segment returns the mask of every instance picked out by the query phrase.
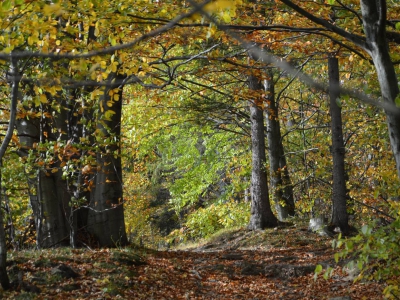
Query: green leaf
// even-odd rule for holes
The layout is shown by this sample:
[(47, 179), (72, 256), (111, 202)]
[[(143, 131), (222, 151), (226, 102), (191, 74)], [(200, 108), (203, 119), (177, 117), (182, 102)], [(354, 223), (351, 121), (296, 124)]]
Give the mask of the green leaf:
[(314, 281), (318, 280), (317, 279), (318, 274), (321, 273), (323, 268), (322, 265), (320, 265), (318, 264), (315, 269), (314, 274)]
[(343, 108), (342, 107), (341, 99), (339, 97), (337, 98), (336, 99), (336, 103), (339, 108)]
[(400, 107), (400, 94), (396, 97), (395, 101), (395, 105), (398, 107)]
[(322, 265), (318, 264), (315, 269), (315, 273), (317, 274), (321, 273), (323, 269)]
[(338, 263), (339, 259), (339, 253), (335, 253), (334, 256), (335, 262)]
[(400, 22), (397, 22), (395, 26), (396, 30), (400, 30)]
[(331, 277), (333, 270), (333, 268), (332, 267), (328, 267), (328, 268), (324, 274), (323, 277), (325, 280), (329, 279), (329, 277)]
[(327, 1), (329, 5), (333, 5), (335, 1), (336, 0), (327, 0)]
[(369, 231), (369, 226), (367, 225), (363, 225), (361, 229), (361, 232), (365, 235), (367, 235)]
[(2, 2), (2, 9), (5, 10), (10, 10), (12, 2), (11, 4), (11, 0), (6, 0)]

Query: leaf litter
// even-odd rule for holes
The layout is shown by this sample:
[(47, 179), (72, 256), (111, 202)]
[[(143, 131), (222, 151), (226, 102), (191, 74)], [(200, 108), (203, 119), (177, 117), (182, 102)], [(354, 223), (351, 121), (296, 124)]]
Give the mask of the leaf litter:
[[(13, 252), (9, 254), (8, 272), (13, 283), (13, 291), (0, 292), (1, 299), (255, 299), (333, 299), (337, 297), (348, 297), (343, 299), (383, 299), (382, 294), (384, 283), (361, 281), (354, 283), (343, 270), (343, 266), (335, 264), (333, 257), (334, 251), (331, 247), (331, 239), (310, 233), (304, 229), (293, 226), (288, 228), (276, 228), (263, 231), (249, 232), (243, 229), (225, 232), (203, 243), (190, 248), (159, 251), (135, 248), (113, 249), (98, 249), (94, 250), (62, 248), (46, 250)], [(315, 281), (314, 271), (317, 264), (333, 268), (333, 275), (327, 281), (320, 274)]]

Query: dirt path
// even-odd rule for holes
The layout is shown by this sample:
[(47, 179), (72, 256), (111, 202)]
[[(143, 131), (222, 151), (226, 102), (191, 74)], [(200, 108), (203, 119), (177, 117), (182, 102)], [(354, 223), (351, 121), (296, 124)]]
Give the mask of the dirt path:
[(139, 268), (139, 276), (133, 281), (132, 297), (136, 299), (330, 299), (341, 296), (351, 297), (346, 299), (381, 299), (381, 288), (376, 284), (359, 284), (353, 285), (351, 280), (346, 279), (344, 274), (339, 272), (328, 281), (321, 279), (314, 281), (314, 273), (315, 265), (320, 262), (327, 262), (332, 259), (332, 252), (328, 249), (313, 250), (304, 248), (298, 249), (294, 248), (266, 250), (244, 250), (224, 251), (206, 250), (161, 252), (148, 257), (148, 264)]
[[(307, 232), (303, 229), (294, 226), (290, 228), (280, 228), (257, 232), (250, 232), (239, 230), (220, 235), (200, 246), (187, 250), (158, 251), (128, 248), (124, 249), (81, 249), (61, 248), (36, 251), (22, 251), (9, 253), (8, 272), (13, 283), (13, 289), (9, 291), (0, 291), (0, 299), (145, 299), (271, 299), (331, 299), (344, 300), (367, 299), (371, 300), (382, 299), (381, 293), (383, 286), (376, 283), (362, 283), (353, 284), (353, 280), (341, 271), (342, 267), (335, 267), (330, 240)], [(324, 280), (321, 275), (316, 282), (314, 276), (315, 265), (322, 263), (325, 267), (329, 265), (335, 268), (333, 276), (328, 280)]]

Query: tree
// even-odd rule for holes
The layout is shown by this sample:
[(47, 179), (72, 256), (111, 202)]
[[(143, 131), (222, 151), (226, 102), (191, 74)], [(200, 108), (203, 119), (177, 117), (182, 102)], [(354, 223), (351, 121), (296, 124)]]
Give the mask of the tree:
[(254, 75), (250, 75), (248, 80), (249, 82), (249, 87), (256, 97), (250, 104), (250, 109), (252, 156), (251, 194), (251, 214), (248, 229), (252, 230), (263, 229), (276, 226), (278, 222), (271, 209), (270, 204), (267, 180), (265, 144), (265, 132), (263, 111), (262, 107), (263, 101), (259, 94), (263, 88), (261, 80)]
[(281, 132), (280, 125), (280, 120), (277, 102), (276, 103), (274, 85), (273, 72), (269, 70), (268, 77), (264, 81), (264, 86), (266, 94), (266, 102), (267, 104), (265, 109), (266, 115), (269, 160), (270, 168), (270, 184), (277, 213), (278, 213), (278, 218), (281, 222), (289, 216), (294, 216), (295, 212), (295, 207), (292, 186), (290, 179), (289, 172), (285, 156)]
[(330, 101), (331, 126), (332, 146), (333, 168), (333, 173), (332, 216), (331, 224), (340, 228), (341, 232), (347, 235), (350, 229), (348, 223), (347, 200), (348, 198), (346, 184), (345, 159), (345, 150), (343, 138), (340, 99), (340, 93), (338, 92), (339, 80), (339, 70), (338, 59), (331, 55), (328, 59), (329, 70), (328, 68), (329, 75), (330, 91), (329, 95)]
[[(88, 219), (88, 230), (96, 236), (100, 245), (109, 247), (117, 245), (126, 246), (127, 242), (124, 218), (122, 191), (122, 174), (120, 140), (121, 130), (122, 100), (122, 87), (120, 83), (126, 76), (111, 72), (106, 80), (110, 83), (102, 92), (99, 100), (100, 112), (97, 118), (97, 128), (98, 140), (104, 140), (104, 142), (100, 142), (100, 147), (96, 154), (97, 170), (94, 180), (94, 186), (91, 195)], [(114, 80), (118, 84), (113, 84)]]
[[(17, 1), (14, 8), (11, 1), (6, 1), (2, 7), (3, 23), (11, 22), (12, 26), (4, 25), (4, 34), (19, 31), (18, 37), (12, 40), (11, 45), (2, 44), (2, 58), (7, 58), (7, 53), (15, 48), (20, 60), (25, 63), (23, 82), (23, 103), (19, 116), (17, 127), (20, 139), (20, 155), (30, 165), (28, 175), (31, 194), (30, 198), (35, 217), (38, 247), (47, 247), (65, 244), (76, 246), (78, 231), (84, 234), (82, 243), (94, 237), (101, 246), (124, 245), (127, 241), (124, 228), (122, 184), (120, 152), (120, 130), (122, 103), (122, 90), (125, 84), (139, 84), (152, 88), (162, 87), (168, 84), (173, 76), (169, 71), (155, 77), (160, 86), (147, 81), (149, 66), (137, 55), (131, 55), (130, 51), (119, 53), (119, 49), (127, 49), (149, 37), (155, 37), (171, 28), (172, 23), (136, 38), (136, 34), (143, 29), (141, 17), (127, 11), (127, 5), (104, 6), (97, 2), (80, 2), (78, 6), (72, 1), (50, 4), (39, 1), (28, 5)], [(128, 31), (122, 32), (121, 21), (131, 25)], [(152, 30), (159, 25), (149, 20), (148, 24)], [(191, 14), (179, 14), (177, 21)], [(25, 14), (13, 14), (21, 9)], [(93, 10), (97, 16), (93, 20)], [(143, 48), (143, 57), (147, 49)]]
[[(2, 163), (4, 155), (11, 140), (16, 119), (17, 111), (17, 105), (19, 93), (19, 85), (21, 78), (20, 72), (19, 71), (18, 60), (11, 56), (9, 77), (9, 82), (11, 86), (11, 94), (10, 117), (7, 131), (5, 136), (1, 144), (0, 149), (0, 186), (2, 182), (2, 173), (3, 163)], [(2, 205), (3, 200), (2, 189), (0, 188), (0, 283), (2, 287), (6, 290), (11, 287), (6, 269), (7, 257), (6, 238), (4, 229)]]
[[(361, 18), (354, 9), (341, 5), (343, 7), (354, 14), (358, 19), (362, 21), (362, 29), (365, 33), (365, 37), (347, 31), (336, 25), (307, 11), (289, 0), (280, 0), (285, 4), (306, 18), (315, 23), (342, 37), (355, 47), (359, 47), (365, 51), (371, 58), (375, 67), (380, 87), (381, 94), (384, 101), (394, 105), (399, 94), (399, 88), (395, 68), (389, 53), (389, 38), (397, 42), (399, 36), (397, 32), (386, 32), (387, 18), (387, 4), (386, 0), (379, 1), (371, 0), (361, 0), (360, 5), (362, 16)], [(398, 177), (400, 177), (400, 119), (398, 116), (399, 112), (392, 108), (385, 111), (390, 141), (397, 168)], [(335, 40), (334, 36), (329, 38)]]

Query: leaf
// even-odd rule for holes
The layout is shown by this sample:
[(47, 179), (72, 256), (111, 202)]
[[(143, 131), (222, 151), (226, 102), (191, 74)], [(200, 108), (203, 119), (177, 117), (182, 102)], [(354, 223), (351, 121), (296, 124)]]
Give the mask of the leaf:
[(49, 102), (48, 101), (47, 98), (45, 94), (41, 94), (39, 97), (41, 103), (45, 104)]
[(365, 235), (367, 235), (369, 231), (369, 226), (367, 225), (363, 225), (361, 229), (361, 232)]
[(338, 263), (339, 259), (339, 253), (336, 252), (334, 255), (335, 262)]
[(11, 0), (5, 0), (7, 1), (3, 1), (2, 4), (2, 9), (7, 11), (11, 9), (11, 4), (12, 6)]
[(398, 107), (400, 107), (400, 94), (396, 97), (395, 101), (395, 105)]
[(60, 4), (55, 3), (57, 4), (45, 5), (43, 8), (43, 13), (46, 15), (53, 15), (51, 14), (59, 15), (63, 13)]
[(339, 97), (337, 98), (336, 99), (336, 103), (339, 108), (343, 108), (342, 107), (341, 99)]
[(321, 273), (323, 269), (322, 265), (318, 264), (315, 269), (315, 273), (317, 274)]
[(327, 1), (329, 5), (333, 5), (335, 1), (336, 0), (327, 0)]
[(397, 22), (395, 26), (396, 30), (400, 30), (400, 22)]

